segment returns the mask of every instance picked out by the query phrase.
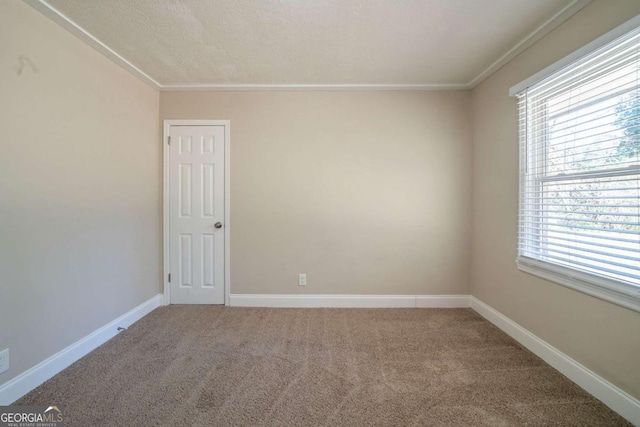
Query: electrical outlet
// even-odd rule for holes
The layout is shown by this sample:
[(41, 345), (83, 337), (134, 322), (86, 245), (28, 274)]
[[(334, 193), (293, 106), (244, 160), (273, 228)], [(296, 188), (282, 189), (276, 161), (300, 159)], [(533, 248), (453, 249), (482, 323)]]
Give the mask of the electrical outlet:
[(0, 352), (0, 374), (6, 372), (9, 368), (9, 349), (6, 349)]
[(306, 274), (299, 274), (299, 278), (298, 282), (299, 286), (306, 286), (307, 284), (307, 279)]

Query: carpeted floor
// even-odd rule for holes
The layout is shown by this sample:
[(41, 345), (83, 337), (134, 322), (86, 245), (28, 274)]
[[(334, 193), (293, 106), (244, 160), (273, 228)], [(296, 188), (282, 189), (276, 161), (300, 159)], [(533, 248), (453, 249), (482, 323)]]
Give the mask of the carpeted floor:
[(608, 426), (631, 425), (470, 309), (281, 309), (202, 306), (167, 306), (157, 310), (15, 403), (22, 405), (64, 405), (68, 426), (357, 426)]

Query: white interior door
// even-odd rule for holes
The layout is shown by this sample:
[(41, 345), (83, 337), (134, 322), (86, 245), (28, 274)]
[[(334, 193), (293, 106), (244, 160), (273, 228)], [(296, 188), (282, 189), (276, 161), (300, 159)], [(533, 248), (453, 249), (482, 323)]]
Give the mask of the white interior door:
[(170, 299), (172, 304), (224, 304), (225, 289), (224, 291), (225, 209), (224, 202), (225, 126), (173, 126), (169, 127), (169, 235)]

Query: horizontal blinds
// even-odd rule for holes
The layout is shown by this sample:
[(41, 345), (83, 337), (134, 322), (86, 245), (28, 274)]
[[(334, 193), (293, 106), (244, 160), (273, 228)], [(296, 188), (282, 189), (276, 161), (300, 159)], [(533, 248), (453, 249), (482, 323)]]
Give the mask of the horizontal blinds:
[(619, 281), (640, 287), (640, 29), (636, 29), (529, 87), (518, 95), (520, 152), (519, 255)]

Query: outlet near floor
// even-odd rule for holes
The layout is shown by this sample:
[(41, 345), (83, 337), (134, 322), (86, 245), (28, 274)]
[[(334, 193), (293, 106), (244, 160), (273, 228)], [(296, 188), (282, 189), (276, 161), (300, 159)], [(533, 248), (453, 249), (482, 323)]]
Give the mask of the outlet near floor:
[(306, 274), (299, 274), (299, 280), (298, 282), (299, 286), (306, 286), (307, 284), (307, 279)]
[(0, 352), (0, 374), (6, 372), (9, 368), (9, 349), (6, 349)]

